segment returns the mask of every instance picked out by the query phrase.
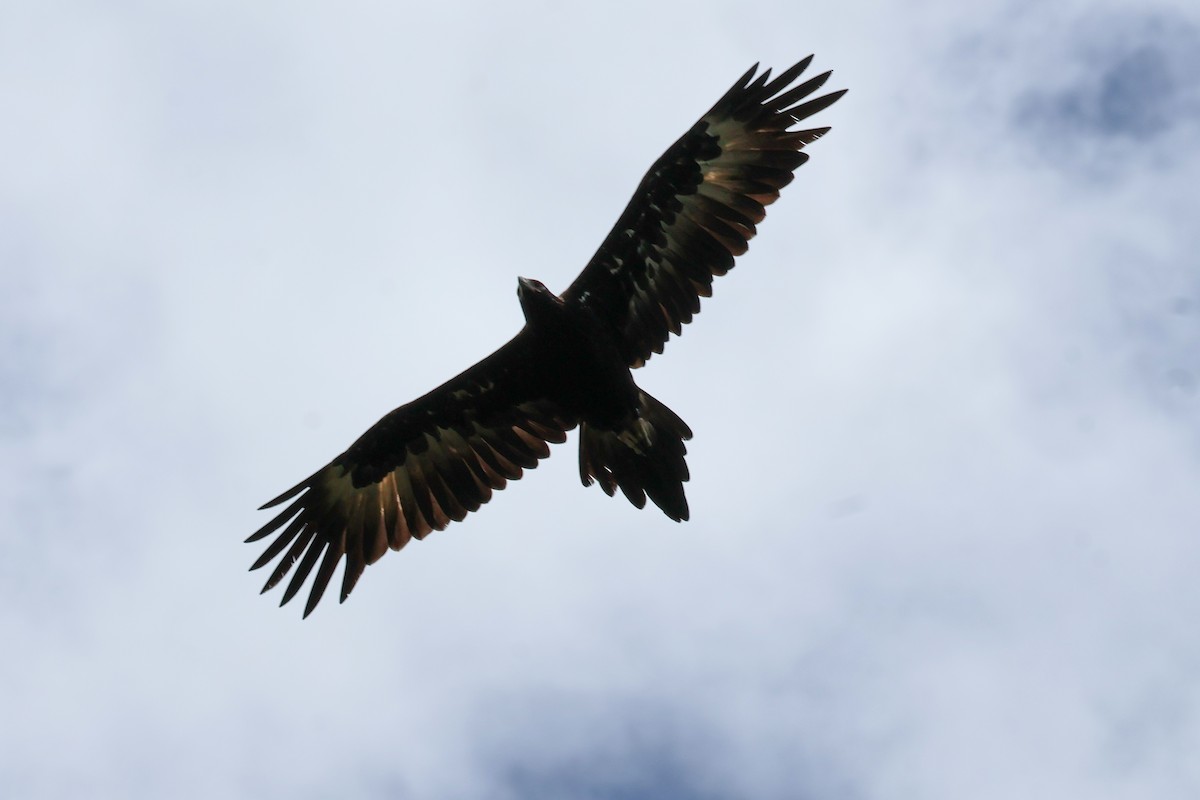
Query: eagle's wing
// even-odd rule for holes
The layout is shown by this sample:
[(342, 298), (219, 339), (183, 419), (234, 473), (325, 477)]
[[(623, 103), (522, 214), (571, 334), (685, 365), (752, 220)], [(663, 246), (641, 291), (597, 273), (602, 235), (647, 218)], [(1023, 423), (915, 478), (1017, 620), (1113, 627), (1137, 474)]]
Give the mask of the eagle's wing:
[(538, 393), (537, 355), (527, 328), (500, 350), (426, 395), (387, 414), (328, 465), (261, 508), (268, 508), (292, 501), (282, 512), (246, 540), (251, 543), (276, 533), (275, 539), (250, 569), (261, 568), (283, 553), (262, 591), (278, 584), (297, 560), (301, 560), (284, 593), (281, 605), (291, 600), (320, 561), (309, 595), (305, 617), (315, 608), (341, 559), (346, 557), (340, 599), (345, 600), (365, 568), (390, 549), (400, 549), (413, 537), (420, 539), (475, 511), (498, 490), (549, 455), (548, 443), (561, 443), (578, 421), (566, 417)]
[(734, 266), (734, 257), (743, 254), (765, 215), (765, 206), (777, 200), (781, 188), (793, 180), (793, 171), (808, 159), (801, 149), (827, 132), (829, 128), (788, 131), (789, 127), (836, 102), (845, 89), (804, 101), (828, 80), (828, 71), (788, 90), (812, 60), (811, 55), (769, 82), (770, 69), (755, 78), (756, 64), (686, 133), (653, 164), (615, 225), (583, 272), (563, 295), (565, 301), (588, 304), (613, 326), (623, 355), (631, 367), (641, 366), (652, 353), (661, 353), (671, 331), (677, 335), (700, 309), (700, 296), (711, 296), (711, 281)]

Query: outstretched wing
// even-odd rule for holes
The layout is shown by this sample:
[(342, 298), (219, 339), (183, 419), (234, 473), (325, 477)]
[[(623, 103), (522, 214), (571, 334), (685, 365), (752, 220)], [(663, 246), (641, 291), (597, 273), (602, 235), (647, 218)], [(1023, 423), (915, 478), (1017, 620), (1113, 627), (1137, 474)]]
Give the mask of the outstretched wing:
[(813, 59), (811, 55), (769, 82), (770, 69), (755, 78), (756, 64), (686, 133), (653, 164), (616, 224), (582, 273), (563, 295), (565, 301), (588, 304), (612, 325), (628, 365), (639, 367), (654, 353), (661, 353), (670, 333), (678, 334), (700, 309), (700, 296), (710, 297), (712, 279), (734, 267), (734, 257), (743, 254), (765, 215), (765, 207), (778, 199), (780, 190), (793, 179), (793, 171), (808, 159), (801, 149), (827, 132), (829, 128), (788, 131), (792, 125), (829, 106), (844, 94), (842, 90), (804, 101), (828, 80), (828, 71), (788, 90)]
[(307, 616), (317, 605), (341, 559), (346, 558), (340, 597), (344, 601), (367, 565), (376, 561), (390, 548), (396, 550), (479, 509), (498, 490), (549, 455), (548, 443), (561, 443), (578, 421), (564, 416), (540, 395), (537, 357), (528, 328), (495, 353), (428, 394), (387, 414), (331, 463), (261, 508), (293, 502), (245, 541), (254, 542), (276, 533), (275, 539), (250, 569), (259, 569), (283, 554), (263, 588), (264, 593), (282, 580), (296, 561), (300, 561), (283, 595), (281, 605), (291, 600), (320, 561), (303, 616)]

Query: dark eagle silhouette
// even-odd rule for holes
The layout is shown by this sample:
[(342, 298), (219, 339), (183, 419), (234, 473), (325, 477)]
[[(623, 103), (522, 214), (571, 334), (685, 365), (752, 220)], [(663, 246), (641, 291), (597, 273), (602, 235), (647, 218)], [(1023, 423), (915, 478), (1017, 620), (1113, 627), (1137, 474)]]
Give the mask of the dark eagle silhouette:
[(709, 297), (714, 276), (724, 275), (746, 250), (766, 210), (808, 156), (801, 150), (830, 128), (788, 129), (839, 100), (845, 89), (808, 100), (829, 79), (829, 71), (789, 88), (813, 60), (810, 56), (771, 80), (769, 69), (756, 77), (757, 64), (652, 165), (594, 257), (560, 298), (535, 279), (519, 278), (518, 296), (527, 324), (497, 351), (429, 393), (387, 414), (333, 461), (261, 508), (289, 504), (246, 541), (276, 536), (250, 569), (259, 569), (280, 556), (262, 591), (276, 586), (300, 560), (280, 602), (288, 603), (316, 568), (304, 615), (313, 612), (342, 558), (345, 562), (340, 595), (344, 601), (369, 563), (479, 509), (498, 490), (536, 466), (577, 425), (580, 429), (579, 467), (584, 486), (596, 481), (610, 497), (618, 488), (639, 509), (648, 498), (673, 520), (687, 520), (685, 444), (693, 433), (676, 414), (636, 385), (630, 370), (641, 366), (700, 311), (700, 297)]

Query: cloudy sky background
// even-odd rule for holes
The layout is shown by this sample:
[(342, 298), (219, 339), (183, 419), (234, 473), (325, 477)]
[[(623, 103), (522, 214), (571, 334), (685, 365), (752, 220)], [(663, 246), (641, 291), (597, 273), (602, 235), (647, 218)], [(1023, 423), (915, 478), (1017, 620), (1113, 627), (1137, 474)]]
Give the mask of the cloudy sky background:
[[(997, 2), (977, 3), (723, 3), (407, 7), (382, 3), (7, 3), (0, 22), (0, 796), (30, 798), (362, 797), (706, 800), (723, 797), (872, 799), (1193, 798), (1200, 794), (1200, 198), (1200, 11), (1193, 2)], [(691, 522), (682, 526), (577, 484), (575, 439), (474, 517), (371, 567), (347, 605), (325, 602), (307, 622), (245, 570), (259, 550), (240, 541), (267, 519), (254, 508), (324, 463), (384, 413), (486, 355), (521, 326), (515, 277), (529, 274), (561, 292), (590, 256), (648, 165), (755, 60), (781, 69), (810, 52), (849, 94), (819, 119), (833, 126), (699, 319), (637, 378), (691, 424)]]

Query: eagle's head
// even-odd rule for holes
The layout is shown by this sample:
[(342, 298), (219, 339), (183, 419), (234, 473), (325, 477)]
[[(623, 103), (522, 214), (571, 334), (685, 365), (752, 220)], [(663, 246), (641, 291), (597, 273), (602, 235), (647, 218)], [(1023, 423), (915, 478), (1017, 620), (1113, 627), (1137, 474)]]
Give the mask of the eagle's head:
[(527, 324), (536, 325), (540, 321), (558, 313), (563, 307), (562, 299), (549, 290), (544, 284), (539, 281), (519, 276), (517, 293)]

